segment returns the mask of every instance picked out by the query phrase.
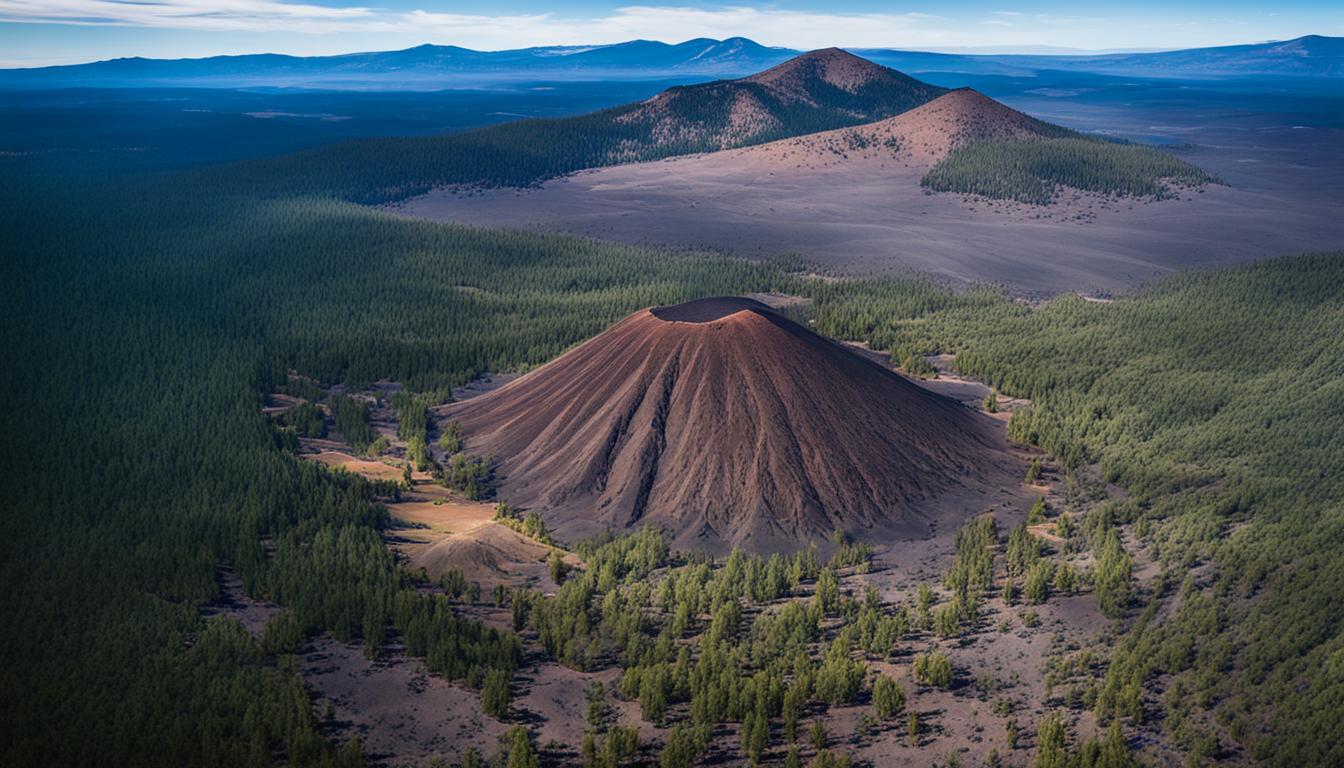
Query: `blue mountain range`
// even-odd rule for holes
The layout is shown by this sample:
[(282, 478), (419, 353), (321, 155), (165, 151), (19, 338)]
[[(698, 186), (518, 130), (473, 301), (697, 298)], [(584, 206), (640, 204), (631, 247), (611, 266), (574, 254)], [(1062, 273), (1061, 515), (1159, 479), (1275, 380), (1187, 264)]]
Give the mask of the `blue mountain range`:
[[(539, 47), (499, 51), (480, 51), (454, 46), (423, 45), (403, 50), (306, 57), (263, 54), (184, 59), (123, 58), (68, 66), (0, 70), (0, 88), (129, 87), (188, 86), (226, 88), (263, 87), (392, 90), (422, 90), (484, 86), (506, 82), (597, 80), (745, 76), (798, 56), (799, 50), (764, 46), (742, 36), (720, 40), (700, 38), (676, 44), (639, 40), (610, 45)], [(1004, 55), (952, 54), (890, 49), (857, 49), (853, 52), (878, 63), (914, 74), (934, 72), (1027, 75), (1048, 69), (1131, 76), (1197, 78), (1230, 76), (1344, 78), (1344, 38), (1312, 35), (1287, 41), (1160, 52), (1089, 55)]]

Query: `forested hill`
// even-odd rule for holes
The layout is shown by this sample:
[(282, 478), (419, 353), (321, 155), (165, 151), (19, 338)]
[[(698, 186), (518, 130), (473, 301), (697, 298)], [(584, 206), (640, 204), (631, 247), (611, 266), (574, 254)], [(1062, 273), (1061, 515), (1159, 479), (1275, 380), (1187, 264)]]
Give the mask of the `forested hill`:
[(343, 144), (277, 159), (244, 164), (229, 171), (250, 188), (265, 180), (292, 192), (334, 195), (359, 202), (376, 203), (412, 196), (438, 185), (520, 186), (585, 168), (739, 147), (878, 120), (900, 114), (935, 99), (948, 91), (836, 49), (811, 52), (750, 77), (672, 88), (648, 100), (571, 118), (521, 121), (444, 137), (377, 139)]
[(789, 138), (741, 150), (738, 157), (757, 163), (787, 162), (795, 167), (818, 164), (885, 162), (893, 158), (930, 169), (920, 182), (926, 190), (1050, 205), (1063, 187), (1107, 195), (1162, 199), (1177, 196), (1173, 188), (1195, 188), (1219, 181), (1198, 167), (1155, 148), (1081, 133), (1025, 115), (970, 88), (960, 88), (894, 117), (860, 125)]

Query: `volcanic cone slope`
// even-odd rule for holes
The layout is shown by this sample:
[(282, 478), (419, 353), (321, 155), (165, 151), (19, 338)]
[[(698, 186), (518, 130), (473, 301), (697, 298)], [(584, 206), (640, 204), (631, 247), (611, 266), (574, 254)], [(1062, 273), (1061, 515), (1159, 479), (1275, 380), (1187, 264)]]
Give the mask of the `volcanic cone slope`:
[(763, 72), (745, 78), (673, 87), (647, 100), (598, 114), (612, 117), (625, 138), (615, 158), (646, 159), (651, 155), (712, 151), (755, 144), (774, 139), (864, 123), (900, 114), (946, 94), (945, 90), (837, 49), (825, 49), (804, 54)]
[(872, 159), (885, 160), (904, 158), (920, 165), (933, 165), (945, 158), (955, 148), (977, 141), (1026, 141), (1077, 136), (1073, 131), (1030, 117), (969, 88), (960, 88), (901, 114), (865, 124), (781, 139), (739, 150), (740, 157), (757, 161), (784, 161), (801, 166), (821, 160), (834, 162), (840, 156), (848, 164)]
[(636, 312), (578, 348), (498, 390), (448, 407), (448, 416), (462, 421), (471, 451), (498, 457), (502, 498), (518, 507), (536, 509), (562, 535), (577, 536), (649, 523), (670, 530), (679, 545), (721, 549), (732, 544), (759, 551), (784, 550), (840, 529), (855, 535), (924, 536), (953, 499), (961, 513), (978, 511), (1016, 470), (990, 420), (910, 382), (879, 365), (747, 298), (714, 298)]

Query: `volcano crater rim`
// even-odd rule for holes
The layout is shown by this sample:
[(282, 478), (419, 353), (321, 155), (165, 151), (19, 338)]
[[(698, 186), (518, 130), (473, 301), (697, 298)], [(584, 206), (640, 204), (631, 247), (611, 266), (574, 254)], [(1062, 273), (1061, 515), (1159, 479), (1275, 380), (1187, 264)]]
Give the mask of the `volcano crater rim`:
[(649, 311), (653, 316), (665, 322), (677, 322), (699, 324), (716, 322), (743, 311), (762, 313), (774, 312), (768, 305), (753, 299), (742, 297), (709, 297), (672, 305), (653, 307)]

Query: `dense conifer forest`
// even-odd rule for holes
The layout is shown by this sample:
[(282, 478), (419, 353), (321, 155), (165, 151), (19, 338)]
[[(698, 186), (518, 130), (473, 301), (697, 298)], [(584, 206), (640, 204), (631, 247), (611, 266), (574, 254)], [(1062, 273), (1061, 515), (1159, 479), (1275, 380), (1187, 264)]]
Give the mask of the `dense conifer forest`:
[(332, 201), (228, 197), (174, 183), (145, 183), (132, 194), (94, 187), (10, 188), (3, 205), (26, 226), (4, 228), (4, 309), (7, 471), (3, 569), (7, 580), (5, 654), (25, 663), (6, 665), (2, 689), (8, 763), (262, 765), (266, 756), (300, 765), (358, 761), (318, 737), (306, 695), (283, 653), (270, 653), (237, 626), (204, 626), (199, 607), (219, 597), (217, 568), (227, 565), (241, 575), (246, 593), (285, 605), (301, 633), (324, 631), (377, 646), (385, 629), (401, 632), (442, 674), (480, 684), (484, 669), (511, 672), (518, 662), (517, 641), (456, 618), (450, 609), (420, 597), (394, 565), (380, 534), (388, 519), (371, 483), (299, 461), (280, 448), (278, 428), (259, 412), (264, 398), (295, 368), (328, 383), (394, 376), (420, 392), (442, 391), (489, 367), (498, 370), (540, 363), (637, 307), (775, 285), (781, 280), (771, 268), (695, 255), (675, 256), (579, 241), (418, 224)]
[[(914, 280), (811, 281), (794, 262), (763, 262), (410, 221), (342, 201), (382, 199), (460, 171), (404, 172), (416, 160), (373, 141), (369, 163), (305, 173), (304, 157), (113, 184), (15, 179), (0, 194), (10, 225), (1, 229), (5, 506), (0, 557), (6, 588), (1, 649), (8, 659), (0, 684), (6, 764), (358, 765), (361, 746), (325, 740), (289, 654), (307, 633), (361, 640), (373, 655), (393, 632), (436, 673), (481, 690), (492, 713), (507, 711), (508, 682), (523, 659), (519, 637), (459, 617), (449, 597), (425, 595), (391, 557), (380, 534), (389, 522), (376, 485), (297, 460), (261, 405), (295, 370), (326, 384), (394, 379), (432, 400), (484, 370), (519, 370), (542, 363), (637, 308), (701, 296), (777, 289), (807, 298), (818, 331), (892, 350), (897, 360), (955, 352), (960, 370), (1035, 405), (1010, 423), (1014, 438), (1039, 445), (1069, 471), (1092, 465), (1123, 491), (1077, 533), (1097, 553), (1096, 596), (1119, 637), (1091, 706), (1105, 723), (1159, 728), (1196, 760), (1235, 754), (1277, 765), (1338, 764), (1341, 623), (1344, 454), (1344, 254), (1300, 256), (1208, 275), (1187, 275), (1107, 305), (1064, 296), (1036, 309), (982, 289), (957, 293)], [(686, 764), (702, 747), (702, 725), (741, 721), (748, 755), (806, 699), (832, 704), (871, 694), (883, 719), (900, 718), (902, 691), (865, 682), (849, 650), (904, 634), (897, 608), (841, 598), (831, 569), (799, 559), (724, 565), (712, 575), (640, 538), (578, 548), (590, 567), (551, 599), (517, 596), (518, 629), (536, 633), (549, 656), (572, 666), (619, 663), (623, 689), (653, 719), (682, 704), (692, 713), (670, 733), (668, 765)], [(1003, 537), (1022, 598), (1032, 602), (1071, 585), (1021, 539), (981, 524), (969, 527), (945, 587), (957, 597), (928, 616), (932, 632), (957, 633), (988, 586), (975, 550)], [(816, 596), (762, 627), (715, 618), (686, 662), (658, 639), (677, 632), (675, 604), (683, 589), (708, 607), (787, 596), (805, 581)], [(672, 622), (634, 628), (600, 617), (622, 615), (618, 584), (655, 566), (675, 569)], [(241, 576), (245, 592), (287, 608), (259, 641), (232, 620), (203, 621), (200, 608), (218, 599), (223, 568)], [(539, 154), (501, 163), (484, 143), (460, 178), (489, 171), (520, 182), (590, 161)], [(817, 616), (844, 615), (854, 628), (827, 639), (837, 650), (803, 660), (775, 638), (812, 637)], [(1049, 764), (1109, 765), (1069, 752), (1051, 720), (1037, 734)], [(1142, 590), (1132, 585), (1129, 556), (1140, 548), (1161, 564), (1162, 575)], [(950, 684), (947, 659), (931, 652), (916, 659), (921, 685)], [(756, 672), (726, 699), (707, 681), (750, 662)], [(783, 662), (811, 675), (806, 695), (786, 687)], [(628, 752), (628, 733), (611, 730), (592, 749)], [(511, 735), (512, 755), (534, 758), (524, 731)], [(858, 567), (867, 557), (853, 550), (836, 568)], [(1175, 595), (1175, 610), (1159, 616), (1157, 598)], [(707, 680), (682, 678), (693, 660)], [(299, 413), (288, 428), (312, 429)]]
[[(1109, 504), (1097, 527), (1127, 526), (1164, 568), (1156, 589), (1108, 612), (1122, 617), (1126, 631), (1108, 670), (1097, 706), (1099, 715), (1157, 723), (1201, 760), (1221, 755), (1224, 745), (1239, 744), (1253, 760), (1278, 765), (1331, 765), (1344, 760), (1339, 741), (1318, 736), (1338, 731), (1344, 678), (1326, 671), (1338, 666), (1344, 572), (1336, 556), (1344, 530), (1344, 481), (1337, 470), (1344, 460), (1344, 289), (1344, 253), (1289, 257), (1211, 274), (1190, 274), (1164, 282), (1133, 298), (1105, 304), (1061, 296), (1039, 310), (973, 293), (918, 304), (889, 298), (904, 289), (896, 283), (867, 296), (861, 287), (830, 289), (820, 298), (820, 327), (828, 333), (870, 339), (877, 347), (957, 353), (957, 367), (1008, 394), (1030, 397), (1035, 407), (1011, 421), (1012, 436), (1039, 445), (1069, 467), (1097, 463), (1106, 479), (1126, 489), (1129, 498)], [(1155, 597), (1179, 594), (1175, 613), (1158, 616)], [(1143, 694), (1144, 685), (1162, 677), (1168, 681), (1161, 698)]]
[(1060, 186), (1109, 195), (1165, 199), (1177, 194), (1171, 187), (1192, 187), (1216, 182), (1215, 178), (1193, 165), (1160, 150), (1140, 145), (1107, 141), (1078, 135), (1074, 137), (1019, 141), (977, 141), (955, 148), (922, 178), (921, 183), (926, 189), (1045, 205), (1053, 202)]

